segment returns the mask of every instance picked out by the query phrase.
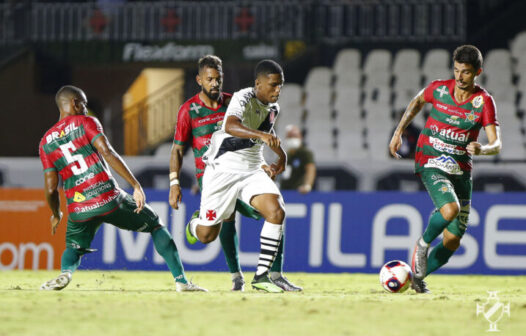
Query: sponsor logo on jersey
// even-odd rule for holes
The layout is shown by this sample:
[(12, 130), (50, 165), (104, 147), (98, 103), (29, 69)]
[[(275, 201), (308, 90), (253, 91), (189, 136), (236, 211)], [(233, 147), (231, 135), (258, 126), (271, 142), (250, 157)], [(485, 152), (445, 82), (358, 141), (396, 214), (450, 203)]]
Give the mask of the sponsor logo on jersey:
[(462, 175), (463, 171), (461, 170), (459, 165), (452, 157), (445, 155), (441, 155), (440, 157), (429, 159), (429, 161), (425, 164), (424, 168), (437, 168), (449, 174), (456, 175)]
[(482, 96), (479, 96), (475, 97), (472, 101), (472, 105), (476, 108), (480, 108), (483, 104), (484, 103), (483, 98)]
[(464, 133), (460, 133), (456, 132), (451, 129), (441, 129), (436, 125), (432, 125), (428, 128), (431, 130), (433, 136), (434, 135), (438, 134), (442, 137), (446, 139), (460, 142), (464, 142), (468, 140), (470, 133), (471, 132)]
[(75, 192), (73, 199), (74, 202), (82, 202), (86, 200), (86, 197), (80, 193), (79, 192)]
[(78, 186), (83, 183), (89, 180), (90, 179), (91, 179), (96, 175), (93, 173), (91, 173), (87, 175), (82, 177), (75, 181), (75, 185)]
[(444, 152), (450, 154), (459, 155), (463, 155), (467, 152), (466, 151), (457, 149), (456, 147), (458, 146), (455, 145), (446, 143), (439, 139), (434, 137), (429, 137), (429, 142), (432, 144), (433, 148), (441, 152)]
[(106, 199), (96, 203), (82, 207), (75, 207), (74, 210), (77, 213), (81, 213), (91, 211), (103, 206), (109, 203), (118, 197), (118, 193), (115, 194)]
[(451, 116), (446, 118), (446, 122), (447, 122), (452, 125), (460, 125), (460, 121), (458, 116)]
[(473, 125), (479, 117), (475, 114), (474, 110), (472, 110), (468, 113), (465, 113), (465, 120), (471, 122)]
[(69, 134), (78, 128), (79, 127), (72, 123), (68, 125), (60, 132), (56, 131), (54, 131), (47, 136), (46, 139), (46, 143), (48, 143), (48, 144), (54, 140), (57, 139), (61, 138)]

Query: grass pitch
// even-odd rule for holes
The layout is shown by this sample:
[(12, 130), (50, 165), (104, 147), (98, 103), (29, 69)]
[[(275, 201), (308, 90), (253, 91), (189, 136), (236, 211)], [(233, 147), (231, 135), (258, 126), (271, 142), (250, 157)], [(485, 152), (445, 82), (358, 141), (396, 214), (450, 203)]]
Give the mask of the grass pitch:
[[(524, 335), (526, 328), (526, 276), (508, 277), (486, 276), (455, 276), (433, 275), (428, 278), (428, 284), (433, 293), (428, 295), (418, 295), (411, 291), (401, 294), (390, 294), (381, 289), (376, 275), (354, 274), (313, 274), (293, 273), (287, 274), (291, 280), (304, 287), (304, 293), (269, 294), (253, 291), (248, 284), (245, 293), (230, 293), (230, 277), (228, 273), (189, 272), (189, 278), (208, 289), (210, 293), (177, 293), (169, 272), (123, 272), (79, 271), (74, 274), (73, 282), (61, 292), (46, 292), (37, 290), (42, 283), (57, 275), (57, 272), (37, 271), (0, 272), (0, 335), (77, 335), (150, 335), (154, 336), (167, 335), (268, 335), (277, 336), (300, 335), (408, 335), (415, 333), (421, 335), (486, 335), (489, 324), (482, 315), (476, 316), (476, 303), (483, 304), (488, 296), (487, 290), (497, 291), (502, 303), (510, 302), (511, 317), (505, 316), (497, 323), (501, 335)], [(246, 274), (247, 281), (251, 281), (251, 274)]]

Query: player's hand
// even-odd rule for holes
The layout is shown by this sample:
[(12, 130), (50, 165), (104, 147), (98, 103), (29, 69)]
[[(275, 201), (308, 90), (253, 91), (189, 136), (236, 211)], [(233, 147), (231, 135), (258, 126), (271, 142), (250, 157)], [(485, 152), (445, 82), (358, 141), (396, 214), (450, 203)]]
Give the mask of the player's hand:
[(146, 197), (142, 189), (143, 188), (139, 186), (134, 188), (133, 197), (134, 201), (135, 200), (137, 208), (133, 211), (136, 213), (140, 213), (144, 207), (146, 202)]
[(261, 136), (261, 140), (271, 148), (279, 148), (279, 147), (281, 143), (279, 137), (275, 136), (271, 134), (266, 133)]
[(275, 177), (276, 176), (280, 174), (285, 170), (286, 166), (286, 160), (279, 160), (275, 163), (271, 164), (270, 169), (273, 173)]
[(389, 145), (389, 150), (391, 155), (396, 159), (400, 159), (401, 157), (401, 155), (397, 153), (401, 146), (403, 141), (401, 135), (398, 135), (395, 133), (392, 138)]
[(266, 165), (262, 165), (261, 167), (270, 178), (274, 180), (276, 176), (274, 171), (272, 170), (270, 166)]
[(63, 215), (63, 213), (59, 211), (59, 212), (58, 216), (52, 215), (50, 219), (51, 224), (52, 234), (53, 235), (55, 234), (58, 226), (59, 225)]
[(169, 202), (170, 206), (174, 209), (178, 209), (178, 205), (182, 200), (182, 194), (181, 190), (180, 185), (176, 184), (170, 187), (169, 198)]
[(480, 143), (476, 142), (470, 142), (467, 146), (466, 148), (469, 154), (474, 155), (480, 155), (481, 153), (481, 149), (482, 145)]

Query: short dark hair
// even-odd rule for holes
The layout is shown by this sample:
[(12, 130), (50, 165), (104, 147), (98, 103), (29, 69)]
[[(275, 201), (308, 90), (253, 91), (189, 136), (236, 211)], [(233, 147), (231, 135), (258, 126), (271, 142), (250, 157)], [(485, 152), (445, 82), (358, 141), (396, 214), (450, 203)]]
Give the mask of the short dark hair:
[(214, 55), (207, 55), (202, 57), (201, 57), (198, 62), (198, 72), (200, 72), (206, 67), (208, 67), (217, 70), (218, 72), (222, 72), (222, 60), (218, 57)]
[(77, 98), (81, 97), (83, 93), (83, 92), (80, 88), (70, 85), (65, 85), (60, 88), (57, 92), (55, 98), (56, 105), (60, 107), (60, 100), (64, 98), (66, 99)]
[(460, 63), (469, 64), (473, 66), (477, 72), (482, 66), (483, 62), (483, 58), (481, 53), (479, 49), (472, 45), (462, 45), (455, 49), (453, 56), (453, 61)]
[(260, 75), (279, 74), (283, 74), (283, 70), (281, 66), (276, 62), (272, 60), (268, 59), (260, 61), (256, 66), (255, 71), (255, 76), (256, 78), (260, 76)]

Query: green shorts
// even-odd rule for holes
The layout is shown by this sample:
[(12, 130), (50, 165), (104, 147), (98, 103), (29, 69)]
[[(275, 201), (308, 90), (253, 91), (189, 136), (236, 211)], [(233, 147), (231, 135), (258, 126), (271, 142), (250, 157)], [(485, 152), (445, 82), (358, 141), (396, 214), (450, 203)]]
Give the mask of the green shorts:
[(100, 226), (103, 222), (111, 224), (121, 229), (138, 232), (151, 232), (162, 224), (158, 216), (150, 206), (146, 205), (141, 212), (137, 214), (134, 211), (137, 207), (135, 202), (131, 195), (123, 193), (122, 201), (115, 210), (103, 216), (97, 216), (83, 222), (74, 222), (68, 219), (66, 235), (66, 247), (74, 248), (79, 252), (83, 254), (94, 251), (90, 247), (92, 241)]
[[(256, 220), (263, 218), (263, 216), (254, 208), (250, 205), (238, 199), (236, 202), (235, 210), (237, 211), (245, 217), (250, 218), (252, 218)], [(198, 185), (201, 192), (202, 189), (202, 175), (198, 180)]]
[(419, 174), (421, 179), (429, 194), (437, 210), (446, 204), (453, 202), (457, 202), (460, 207), (460, 213), (447, 227), (448, 231), (459, 237), (463, 236), (467, 228), (472, 196), (472, 179), (470, 175), (451, 175), (435, 169), (427, 169)]

